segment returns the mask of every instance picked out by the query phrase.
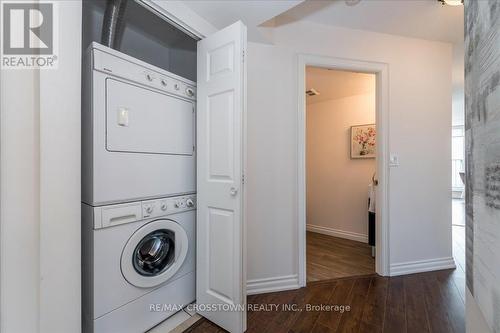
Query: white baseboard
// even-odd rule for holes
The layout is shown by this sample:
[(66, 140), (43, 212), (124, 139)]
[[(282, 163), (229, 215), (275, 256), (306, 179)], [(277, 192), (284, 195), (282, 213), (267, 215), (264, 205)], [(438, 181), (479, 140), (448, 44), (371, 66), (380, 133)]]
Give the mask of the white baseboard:
[(249, 295), (266, 293), (273, 292), (296, 289), (300, 288), (298, 279), (298, 275), (294, 274), (296, 275), (291, 275), (260, 279), (248, 280), (247, 283), (247, 294)]
[(352, 240), (357, 241), (365, 243), (368, 243), (368, 235), (336, 229), (328, 227), (312, 225), (307, 223), (306, 230), (309, 231), (318, 233), (332, 236)]
[(454, 260), (451, 256), (447, 258), (440, 258), (434, 259), (409, 262), (394, 264), (390, 264), (390, 276), (394, 276), (425, 272), (447, 269), (452, 269), (456, 268)]

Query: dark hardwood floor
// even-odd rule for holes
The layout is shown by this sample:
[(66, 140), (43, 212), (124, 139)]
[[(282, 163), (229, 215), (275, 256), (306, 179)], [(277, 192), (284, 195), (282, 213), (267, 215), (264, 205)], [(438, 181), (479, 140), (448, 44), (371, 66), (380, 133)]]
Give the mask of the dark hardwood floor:
[[(308, 287), (296, 290), (248, 296), (248, 304), (255, 305), (277, 304), (278, 308), (271, 311), (263, 311), (249, 310), (247, 320), (247, 333), (324, 333), (345, 332), (374, 333), (378, 332), (391, 333), (434, 333), (449, 332), (460, 333), (465, 332), (465, 244), (464, 227), (453, 225), (453, 250), (457, 269), (424, 273), (388, 278), (375, 275), (310, 282), (317, 275), (309, 276), (311, 270), (308, 266)], [(333, 260), (328, 253), (322, 258), (311, 255), (313, 250), (325, 251), (323, 244), (332, 241), (323, 235), (308, 233), (307, 251), (308, 264), (317, 259), (320, 266), (326, 260)], [(195, 333), (221, 333), (227, 332), (204, 318), (184, 332)], [(338, 251), (351, 251), (351, 255), (364, 257), (368, 254), (369, 248), (360, 243), (351, 245), (362, 247), (355, 250), (345, 244), (344, 240), (340, 240), (330, 247)], [(324, 309), (306, 309), (306, 304), (315, 305), (333, 305), (344, 306), (344, 312)], [(352, 265), (346, 265), (340, 273), (353, 274)], [(283, 306), (296, 304), (297, 310), (286, 310)], [(340, 261), (345, 263), (344, 255), (339, 255)], [(368, 271), (370, 265), (365, 265), (363, 272)], [(346, 306), (351, 307), (346, 312)]]
[[(360, 332), (417, 333), (465, 332), (464, 303), (460, 290), (464, 288), (463, 272), (459, 269), (423, 273), (389, 278), (376, 275), (307, 283), (307, 287), (296, 290), (248, 296), (249, 305), (277, 304), (279, 309), (270, 311), (258, 311), (254, 308), (248, 311), (248, 333), (306, 333)], [(221, 333), (226, 331), (205, 319), (201, 320), (184, 332), (197, 333)], [(313, 305), (344, 306), (344, 312), (336, 309), (306, 308)], [(297, 311), (284, 309), (283, 305), (297, 305)]]
[(359, 242), (311, 232), (307, 232), (306, 240), (307, 246), (306, 250), (307, 258), (307, 282), (326, 280), (345, 277), (367, 275), (375, 273), (375, 261), (371, 254), (371, 247), (367, 244)]

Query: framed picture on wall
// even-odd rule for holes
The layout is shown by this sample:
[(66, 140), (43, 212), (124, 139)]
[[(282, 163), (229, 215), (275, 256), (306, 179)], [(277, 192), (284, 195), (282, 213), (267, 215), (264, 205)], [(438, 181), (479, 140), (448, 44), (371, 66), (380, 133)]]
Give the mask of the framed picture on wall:
[(361, 125), (351, 126), (351, 150), (350, 148), (351, 159), (355, 159), (376, 158), (376, 124), (367, 124), (365, 125)]

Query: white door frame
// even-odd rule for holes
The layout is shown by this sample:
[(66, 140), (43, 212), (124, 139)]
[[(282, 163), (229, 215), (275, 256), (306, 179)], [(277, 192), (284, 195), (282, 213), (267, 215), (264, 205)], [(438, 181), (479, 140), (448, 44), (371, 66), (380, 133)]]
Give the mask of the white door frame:
[(201, 17), (197, 15), (189, 9), (186, 9), (187, 6), (180, 2), (176, 1), (170, 1), (168, 2), (156, 0), (135, 0), (136, 2), (152, 12), (164, 20), (187, 34), (191, 37), (198, 41), (217, 31), (217, 29), (211, 25)]
[(377, 191), (377, 199), (376, 214), (377, 218), (376, 229), (376, 272), (382, 276), (389, 276), (389, 270), (389, 178), (389, 99), (388, 64), (382, 63), (304, 54), (298, 54), (298, 73), (297, 91), (298, 105), (298, 140), (297, 144), (298, 180), (298, 196), (297, 200), (298, 218), (298, 243), (299, 253), (298, 257), (299, 283), (302, 287), (306, 285), (306, 101), (305, 92), (306, 66), (314, 66), (342, 70), (347, 70), (359, 72), (372, 73), (376, 75), (376, 124), (378, 140), (377, 151), (377, 171), (379, 183)]

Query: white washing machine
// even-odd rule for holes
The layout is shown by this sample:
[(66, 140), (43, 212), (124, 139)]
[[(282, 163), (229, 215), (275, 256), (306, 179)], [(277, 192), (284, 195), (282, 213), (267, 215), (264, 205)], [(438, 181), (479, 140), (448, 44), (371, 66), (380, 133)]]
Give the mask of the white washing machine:
[(196, 128), (195, 109), (196, 83), (94, 42), (89, 49), (84, 60), (84, 77), (82, 117), (82, 202), (92, 206), (96, 206), (176, 195), (194, 193), (196, 189), (195, 142)]
[(96, 207), (82, 204), (83, 228), (83, 331), (97, 333), (135, 333), (144, 332), (167, 318), (184, 306), (189, 304), (195, 300), (195, 229), (195, 208), (196, 199), (194, 195), (187, 195)]

